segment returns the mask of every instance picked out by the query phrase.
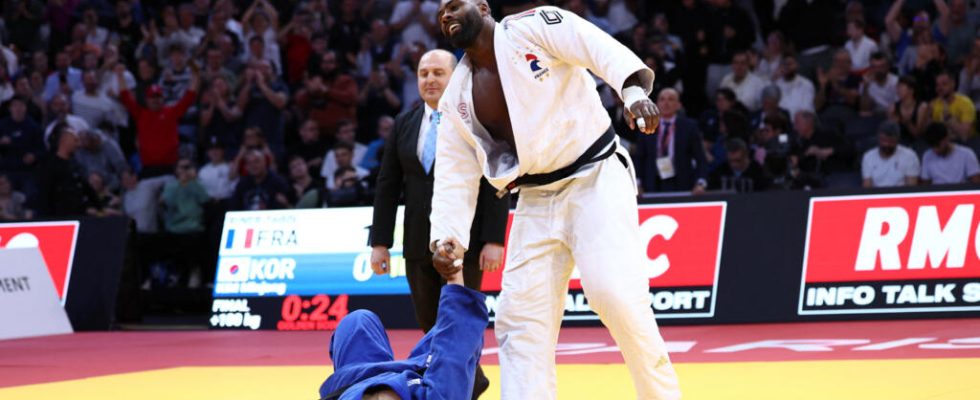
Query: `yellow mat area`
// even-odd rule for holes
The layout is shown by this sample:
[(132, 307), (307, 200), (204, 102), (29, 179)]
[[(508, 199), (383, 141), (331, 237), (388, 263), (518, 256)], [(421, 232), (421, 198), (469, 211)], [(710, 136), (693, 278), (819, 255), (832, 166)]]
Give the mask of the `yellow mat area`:
[[(861, 399), (908, 399), (953, 400), (980, 399), (980, 359), (933, 359), (917, 360), (698, 363), (676, 364), (686, 399)], [(203, 399), (249, 400), (254, 399), (316, 399), (317, 386), (329, 372), (329, 367), (296, 366), (292, 367), (185, 367), (115, 375), (87, 379), (0, 389), (0, 399), (71, 399), (75, 400), (138, 399), (144, 400)], [(564, 399), (633, 399), (634, 395), (626, 367), (620, 364), (598, 365), (566, 365), (559, 365), (559, 398)], [(499, 399), (499, 367), (489, 366), (485, 369), (493, 384), (484, 399)]]

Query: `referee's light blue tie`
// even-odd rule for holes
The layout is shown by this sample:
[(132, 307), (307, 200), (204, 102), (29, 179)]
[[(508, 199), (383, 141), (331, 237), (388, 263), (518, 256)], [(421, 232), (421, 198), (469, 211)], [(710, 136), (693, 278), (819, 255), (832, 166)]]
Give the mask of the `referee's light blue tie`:
[(422, 154), (422, 164), (426, 173), (429, 174), (433, 167), (436, 154), (437, 128), (441, 118), (440, 111), (434, 111), (430, 116), (430, 123), (427, 132)]

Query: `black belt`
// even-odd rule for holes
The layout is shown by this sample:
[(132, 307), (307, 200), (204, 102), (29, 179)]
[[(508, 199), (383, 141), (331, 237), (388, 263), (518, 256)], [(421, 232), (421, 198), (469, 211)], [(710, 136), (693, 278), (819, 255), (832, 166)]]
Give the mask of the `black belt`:
[(508, 192), (520, 186), (527, 185), (541, 186), (556, 182), (572, 175), (585, 165), (603, 160), (615, 153), (616, 147), (612, 146), (604, 153), (598, 154), (602, 149), (610, 145), (615, 139), (615, 133), (611, 125), (582, 155), (571, 164), (562, 168), (548, 173), (532, 174), (526, 174), (517, 178), (497, 193), (498, 197), (502, 197)]

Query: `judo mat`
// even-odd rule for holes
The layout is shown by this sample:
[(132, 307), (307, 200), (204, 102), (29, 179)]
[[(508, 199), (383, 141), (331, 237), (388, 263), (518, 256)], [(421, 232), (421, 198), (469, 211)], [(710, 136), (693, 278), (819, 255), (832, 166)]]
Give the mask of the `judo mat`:
[[(948, 319), (936, 320), (692, 326), (662, 328), (686, 399), (980, 399), (980, 319)], [(0, 341), (0, 399), (317, 399), (317, 387), (331, 371), (326, 353), (330, 332), (187, 331), (183, 332), (102, 332)], [(560, 399), (634, 399), (629, 374), (609, 334), (602, 328), (563, 328), (556, 354)], [(499, 399), (499, 372), (496, 343), (488, 329), (483, 364), (492, 384), (484, 399)], [(421, 335), (418, 331), (397, 330), (388, 332), (397, 357), (404, 357)]]

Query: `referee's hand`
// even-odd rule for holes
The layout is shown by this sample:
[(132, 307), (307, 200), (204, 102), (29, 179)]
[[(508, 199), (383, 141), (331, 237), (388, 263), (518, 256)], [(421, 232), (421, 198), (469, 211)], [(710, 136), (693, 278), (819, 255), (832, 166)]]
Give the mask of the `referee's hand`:
[(652, 134), (656, 132), (660, 121), (660, 110), (652, 100), (648, 99), (643, 99), (635, 102), (630, 108), (624, 110), (624, 114), (631, 129), (637, 129), (637, 119), (642, 119), (643, 123), (639, 130), (645, 134)]

